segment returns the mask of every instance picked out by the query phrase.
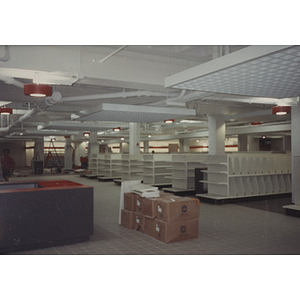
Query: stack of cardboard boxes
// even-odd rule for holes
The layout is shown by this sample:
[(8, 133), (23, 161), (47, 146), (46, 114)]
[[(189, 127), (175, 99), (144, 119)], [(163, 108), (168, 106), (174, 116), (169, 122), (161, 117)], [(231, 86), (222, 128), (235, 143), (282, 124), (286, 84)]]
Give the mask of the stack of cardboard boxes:
[(121, 212), (121, 224), (127, 228), (139, 230), (159, 240), (167, 243), (194, 238), (198, 238), (199, 206), (199, 200), (197, 199), (186, 197), (179, 197), (169, 193), (160, 192), (160, 197), (150, 198), (142, 197), (134, 193), (124, 193), (124, 208)]

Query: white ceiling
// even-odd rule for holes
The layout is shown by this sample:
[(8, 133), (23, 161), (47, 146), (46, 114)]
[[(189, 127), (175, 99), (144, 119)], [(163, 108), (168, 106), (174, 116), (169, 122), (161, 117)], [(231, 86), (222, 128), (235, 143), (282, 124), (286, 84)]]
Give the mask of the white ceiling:
[[(10, 127), (0, 128), (0, 140), (4, 141), (12, 136), (16, 139), (22, 131), (20, 138), (41, 136), (44, 129), (46, 136), (50, 130), (59, 130), (56, 134), (65, 135), (69, 132), (79, 131), (79, 137), (82, 131), (107, 131), (106, 142), (110, 137), (109, 133), (116, 124), (127, 129), (121, 133), (126, 134), (129, 122), (141, 122), (141, 134), (153, 133), (153, 140), (156, 132), (169, 138), (174, 138), (177, 132), (199, 132), (207, 129), (207, 114), (225, 114), (242, 126), (250, 122), (247, 114), (252, 113), (251, 119), (263, 122), (289, 122), (289, 116), (279, 118), (271, 114), (271, 107), (277, 103), (295, 103), (295, 99), (281, 100), (277, 98), (294, 97), (300, 95), (299, 84), (298, 47), (283, 47), (283, 51), (290, 51), (285, 53), (276, 52), (271, 54), (271, 58), (264, 56), (250, 60), (242, 53), (251, 54), (251, 47), (243, 46), (177, 45), (148, 46), (130, 45), (126, 47), (108, 46), (0, 46), (0, 101), (9, 101), (8, 107), (13, 107), (14, 113), (10, 119)], [(56, 92), (60, 93), (62, 99), (53, 104), (45, 99), (25, 96), (21, 85), (33, 82), (51, 84)], [(209, 64), (214, 64), (214, 72), (208, 72), (203, 77), (195, 76), (192, 80), (197, 86), (186, 85), (187, 79), (165, 86), (165, 80), (198, 69), (209, 70)], [(229, 67), (217, 70), (215, 65), (221, 65), (238, 59), (244, 63), (233, 64)], [(127, 112), (125, 119), (121, 107), (140, 106), (140, 110)], [(182, 118), (203, 121), (196, 124), (178, 123)], [(164, 118), (175, 118), (175, 124), (167, 125), (163, 122)], [(201, 93), (192, 91), (199, 88), (199, 84), (206, 84)], [(102, 109), (109, 106), (119, 105), (119, 110)], [(196, 112), (187, 115), (185, 109)], [(293, 59), (292, 63), (286, 62), (286, 58)], [(79, 119), (71, 117), (78, 114)], [(180, 109), (183, 115), (177, 114)], [(275, 65), (280, 65), (276, 70)]]

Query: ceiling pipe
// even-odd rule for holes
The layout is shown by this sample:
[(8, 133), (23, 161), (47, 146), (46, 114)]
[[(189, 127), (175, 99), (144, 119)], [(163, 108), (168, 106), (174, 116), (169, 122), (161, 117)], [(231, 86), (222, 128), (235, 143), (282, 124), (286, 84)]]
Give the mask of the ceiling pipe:
[(45, 110), (54, 105), (60, 101), (61, 101), (62, 97), (61, 93), (55, 91), (52, 95), (52, 97), (47, 98), (42, 102), (38, 104), (35, 108), (29, 111), (22, 116), (17, 120), (14, 122), (9, 126), (5, 128), (0, 128), (0, 133), (7, 133), (11, 131), (13, 127), (17, 126), (19, 124), (35, 115), (40, 112)]
[(6, 83), (7, 84), (14, 85), (23, 89), (24, 88), (24, 84), (23, 83), (19, 81), (14, 79), (14, 78), (1, 75), (0, 76), (0, 80)]
[(140, 97), (166, 97), (170, 95), (169, 93), (165, 92), (142, 91), (135, 91), (131, 92), (121, 91), (123, 92), (115, 93), (101, 94), (89, 95), (65, 97), (62, 98), (62, 102), (79, 101), (95, 100), (106, 99), (119, 98)]

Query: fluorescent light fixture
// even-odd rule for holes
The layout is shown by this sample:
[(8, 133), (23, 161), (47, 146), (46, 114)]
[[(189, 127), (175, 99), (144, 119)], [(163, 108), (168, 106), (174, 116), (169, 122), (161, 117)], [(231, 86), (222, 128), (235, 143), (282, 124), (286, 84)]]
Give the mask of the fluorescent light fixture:
[(174, 123), (174, 119), (170, 119), (168, 120), (164, 120), (165, 123), (168, 124)]
[(178, 117), (193, 116), (197, 115), (195, 109), (172, 108), (162, 107), (147, 106), (137, 105), (126, 105), (118, 104), (104, 103), (97, 106), (80, 112), (79, 114), (70, 116), (73, 120), (84, 121), (111, 121), (124, 122), (147, 123), (159, 122), (161, 121), (175, 118)]
[(200, 65), (178, 73), (165, 78), (165, 86), (179, 89), (209, 91), (209, 92), (230, 94), (243, 95), (259, 97), (275, 98), (279, 99), (296, 97), (300, 95), (300, 87), (299, 83), (300, 79), (300, 46), (268, 46), (250, 46)]
[(148, 138), (151, 138), (152, 136), (153, 135), (148, 135)]
[(122, 141), (126, 139), (122, 137), (121, 139)]
[(113, 128), (113, 131), (116, 132), (120, 132), (121, 130), (121, 128), (119, 127), (115, 128)]
[(204, 123), (202, 121), (196, 120), (181, 120), (180, 123)]

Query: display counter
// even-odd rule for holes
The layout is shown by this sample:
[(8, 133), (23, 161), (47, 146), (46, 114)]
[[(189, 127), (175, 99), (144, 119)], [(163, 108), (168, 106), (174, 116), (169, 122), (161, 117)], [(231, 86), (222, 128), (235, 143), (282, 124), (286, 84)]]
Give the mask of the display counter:
[(53, 246), (88, 240), (89, 236), (93, 234), (93, 188), (70, 181), (64, 180), (57, 181), (46, 181), (14, 183), (0, 183), (0, 254), (16, 251)]

